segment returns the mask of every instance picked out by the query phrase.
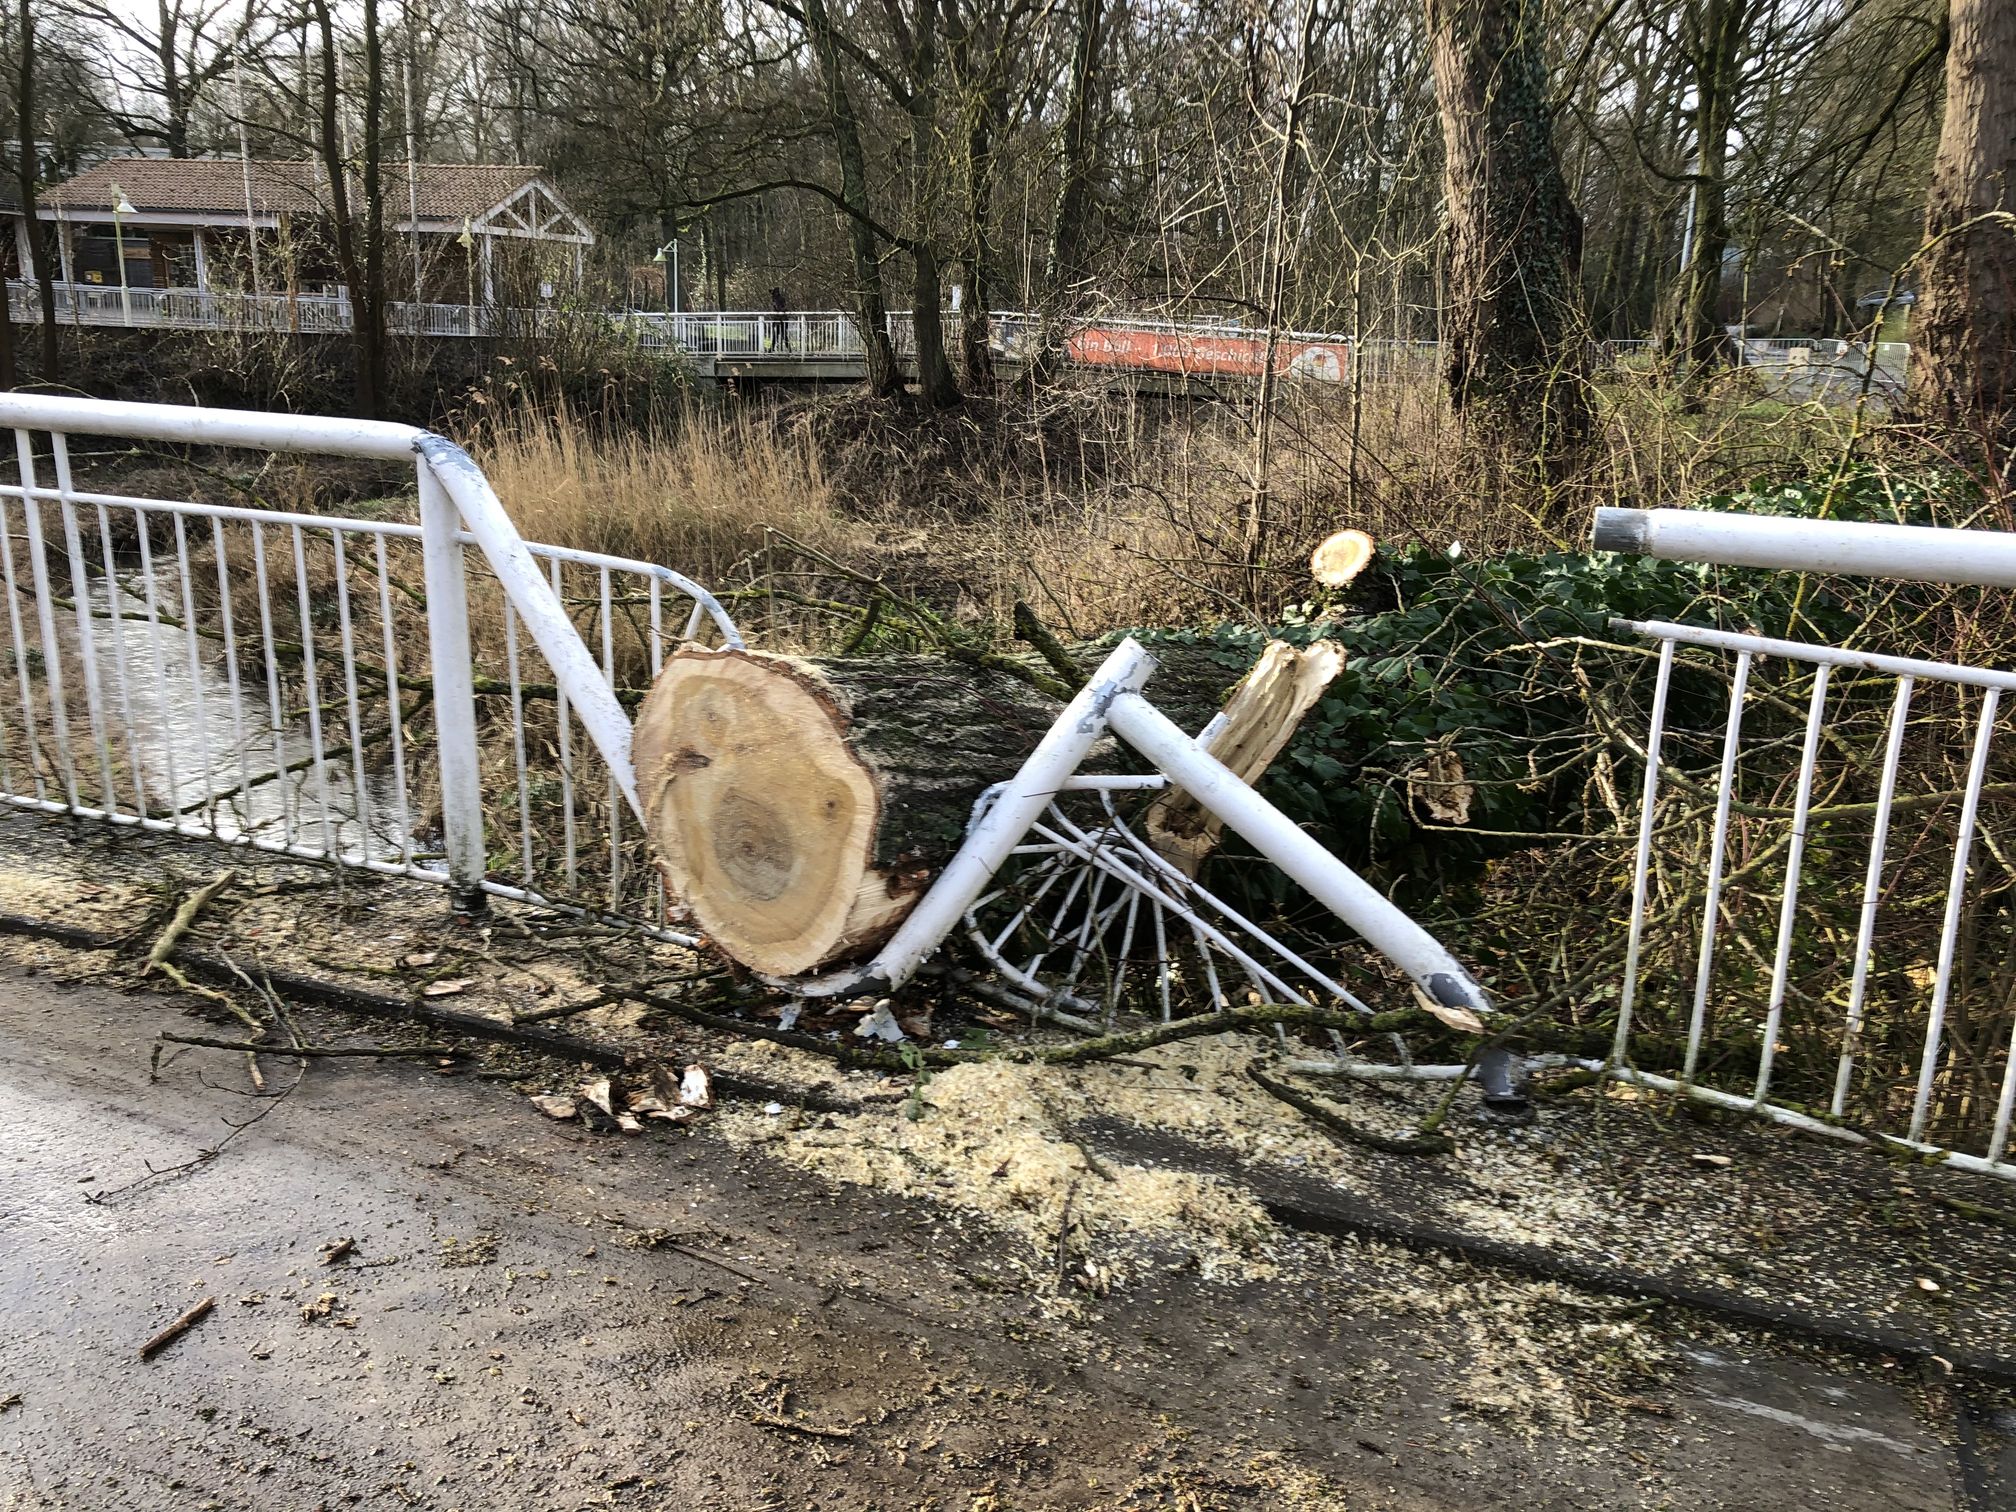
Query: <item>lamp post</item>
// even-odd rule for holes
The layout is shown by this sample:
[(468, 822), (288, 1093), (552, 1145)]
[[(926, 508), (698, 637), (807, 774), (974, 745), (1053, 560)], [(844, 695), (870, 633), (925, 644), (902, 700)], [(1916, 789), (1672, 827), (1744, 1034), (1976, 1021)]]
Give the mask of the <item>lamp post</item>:
[(116, 181), (111, 184), (113, 202), (112, 211), (115, 233), (115, 253), (118, 265), (123, 325), (130, 327), (134, 323), (124, 249), (122, 216), (137, 213)]
[[(660, 246), (654, 254), (652, 262), (666, 268), (666, 300), (669, 312), (675, 315), (681, 313), (681, 294), (679, 272), (679, 244), (676, 235), (673, 239)], [(670, 254), (669, 262), (667, 256), (668, 250)]]

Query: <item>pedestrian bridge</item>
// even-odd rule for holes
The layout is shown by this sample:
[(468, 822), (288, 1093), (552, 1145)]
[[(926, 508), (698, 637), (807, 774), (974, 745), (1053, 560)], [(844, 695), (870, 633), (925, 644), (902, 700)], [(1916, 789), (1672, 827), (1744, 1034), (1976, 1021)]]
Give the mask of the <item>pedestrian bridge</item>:
[[(856, 381), (866, 375), (866, 351), (856, 317), (838, 310), (669, 312), (402, 302), (389, 305), (389, 325), (401, 334), (446, 338), (535, 339), (598, 327), (645, 350), (678, 355), (704, 378)], [(1258, 378), (1271, 364), (1276, 374), (1338, 384), (1350, 379), (1356, 342), (1339, 334), (1286, 331), (1277, 334), (1229, 323), (1111, 318), (1073, 325), (1063, 338), (1064, 357), (1072, 365), (1156, 374), (1171, 378)], [(250, 294), (184, 289), (140, 289), (58, 282), (53, 288), (57, 322), (78, 327), (247, 331), (310, 336), (346, 334), (355, 327), (350, 299), (342, 294)], [(1010, 311), (990, 315), (990, 346), (1002, 364), (1016, 367), (1030, 358), (1041, 335), (1037, 316)], [(19, 324), (40, 320), (40, 302), (34, 284), (18, 280), (9, 284), (10, 315)], [(897, 311), (888, 317), (888, 332), (899, 361), (915, 360), (913, 316)], [(1433, 344), (1383, 343), (1386, 356), (1411, 353), (1432, 364)], [(947, 347), (956, 346), (964, 318), (957, 310), (942, 314)]]
[[(388, 306), (389, 326), (399, 334), (448, 339), (534, 340), (595, 330), (683, 362), (699, 377), (720, 382), (854, 382), (866, 377), (866, 353), (856, 316), (839, 310), (670, 312), (549, 305), (534, 308), (394, 301)], [(1268, 331), (1231, 322), (1104, 315), (1069, 323), (1060, 344), (1065, 364), (1126, 379), (1128, 387), (1184, 390), (1273, 376), (1314, 385), (1346, 385), (1356, 379), (1437, 372), (1439, 344), (1299, 330)], [(191, 289), (145, 289), (58, 282), (53, 287), (57, 321), (75, 327), (210, 330), (336, 337), (354, 329), (351, 301), (343, 294), (234, 293)], [(1900, 386), (1909, 352), (1905, 343), (1772, 338), (1739, 341), (1737, 358), (1791, 398), (1824, 398), (1861, 389), (1866, 376), (1879, 394)], [(1041, 317), (1022, 311), (996, 311), (989, 315), (989, 344), (999, 365), (1014, 372), (1032, 360), (1043, 337)], [(1593, 342), (1598, 369), (1650, 358), (1652, 344), (1641, 339)], [(9, 313), (16, 323), (39, 322), (42, 308), (33, 282), (8, 283)], [(910, 312), (891, 312), (887, 329), (899, 362), (914, 368), (915, 334)], [(964, 316), (952, 309), (941, 315), (947, 349), (957, 348)]]

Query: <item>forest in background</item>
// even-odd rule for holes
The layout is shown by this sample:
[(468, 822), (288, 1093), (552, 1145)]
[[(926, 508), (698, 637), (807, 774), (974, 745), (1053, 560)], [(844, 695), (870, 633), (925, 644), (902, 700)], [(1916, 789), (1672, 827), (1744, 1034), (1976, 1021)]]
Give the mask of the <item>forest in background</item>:
[(1564, 3), (1274, 0), (1171, 6), (1135, 0), (758, 0), (734, 6), (666, 0), (476, 0), (391, 6), (323, 0), (17, 0), (1, 43), (9, 53), (4, 132), (41, 142), (29, 192), (103, 150), (341, 159), (360, 173), (356, 274), (388, 297), (383, 201), (398, 202), (395, 159), (542, 163), (603, 234), (597, 294), (603, 302), (661, 302), (654, 251), (679, 241), (689, 307), (768, 308), (773, 288), (802, 308), (915, 309), (920, 319), (920, 396), (940, 405), (992, 381), (984, 322), (968, 319), (951, 351), (936, 338), (936, 312), (956, 293), (965, 310), (1161, 312), (1409, 340), (1447, 336), (1464, 280), (1466, 226), (1496, 212), (1464, 199), (1465, 158), (1491, 157), (1473, 178), (1514, 199), (1524, 281), (1561, 281), (1578, 336), (1659, 339), (1709, 362), (1727, 325), (1821, 337), (1867, 332), (1892, 312), (1883, 296), (1913, 291), (1940, 128), (1949, 27), (1942, 0), (1568, 0)]

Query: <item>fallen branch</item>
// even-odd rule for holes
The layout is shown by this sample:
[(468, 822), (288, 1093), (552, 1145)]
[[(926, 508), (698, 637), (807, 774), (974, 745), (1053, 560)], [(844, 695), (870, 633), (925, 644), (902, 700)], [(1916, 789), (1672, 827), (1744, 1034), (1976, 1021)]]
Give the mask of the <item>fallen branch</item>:
[(1087, 673), (1074, 659), (1063, 644), (1024, 601), (1018, 600), (1013, 604), (1012, 621), (1015, 635), (1034, 649), (1065, 684), (1074, 690), (1083, 686)]
[(756, 1426), (828, 1439), (851, 1440), (854, 1436), (853, 1430), (845, 1428), (836, 1428), (798, 1422), (765, 1414), (751, 1416), (750, 1421)]
[(215, 1300), (211, 1297), (205, 1297), (140, 1346), (137, 1356), (142, 1360), (149, 1360), (166, 1348), (214, 1310)]
[(187, 933), (202, 910), (237, 879), (236, 870), (227, 870), (207, 884), (189, 895), (178, 908), (168, 924), (156, 939), (142, 968), (141, 975), (148, 975), (164, 964), (183, 935)]
[(236, 1051), (256, 1051), (288, 1057), (307, 1058), (413, 1058), (462, 1056), (463, 1051), (441, 1047), (418, 1047), (408, 1048), (373, 1046), (352, 1047), (297, 1044), (282, 1046), (263, 1045), (240, 1041), (162, 1031), (157, 1038), (167, 1042), (197, 1047)]

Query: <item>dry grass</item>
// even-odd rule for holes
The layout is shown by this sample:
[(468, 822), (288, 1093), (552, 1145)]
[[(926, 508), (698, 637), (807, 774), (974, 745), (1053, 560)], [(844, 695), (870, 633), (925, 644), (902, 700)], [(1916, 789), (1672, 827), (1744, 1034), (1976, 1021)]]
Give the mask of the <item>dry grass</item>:
[(475, 454), (526, 539), (640, 559), (675, 568), (709, 585), (725, 584), (746, 575), (748, 564), (763, 551), (774, 528), (822, 549), (844, 554), (858, 545), (861, 532), (837, 515), (816, 453), (780, 437), (757, 418), (694, 410), (660, 434), (590, 432), (563, 412), (532, 415), (493, 431), (475, 446)]

